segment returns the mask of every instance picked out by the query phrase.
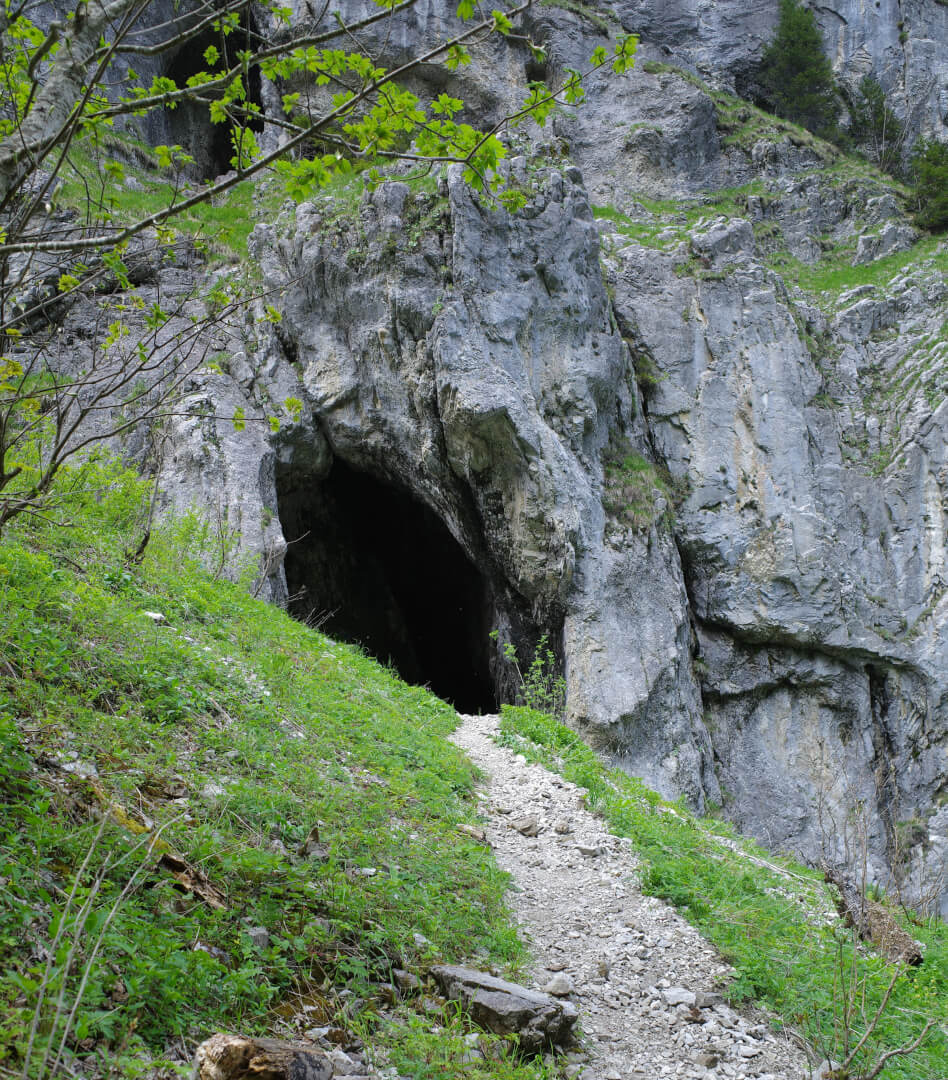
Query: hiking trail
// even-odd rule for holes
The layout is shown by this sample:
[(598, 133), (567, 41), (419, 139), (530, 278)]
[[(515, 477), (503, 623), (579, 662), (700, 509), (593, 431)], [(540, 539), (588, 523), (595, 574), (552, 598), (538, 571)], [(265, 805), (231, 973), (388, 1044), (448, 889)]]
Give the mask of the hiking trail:
[(535, 957), (528, 974), (536, 988), (567, 997), (580, 1008), (581, 1045), (572, 1049), (569, 1073), (580, 1080), (632, 1080), (636, 1078), (685, 1077), (694, 1080), (800, 1080), (812, 1074), (802, 1049), (767, 1025), (763, 1013), (739, 1012), (724, 1003), (721, 991), (731, 971), (712, 946), (668, 905), (641, 892), (637, 860), (630, 840), (610, 835), (604, 823), (586, 808), (582, 789), (493, 741), (499, 729), (498, 716), (464, 716), (452, 739), (486, 775), (481, 795), (486, 833), (499, 865), (513, 877), (508, 901)]

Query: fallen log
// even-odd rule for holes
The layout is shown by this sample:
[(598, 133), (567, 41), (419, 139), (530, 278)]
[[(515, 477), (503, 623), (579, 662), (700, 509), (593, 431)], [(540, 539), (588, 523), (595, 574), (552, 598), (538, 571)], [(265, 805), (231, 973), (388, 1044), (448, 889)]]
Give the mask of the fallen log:
[(305, 1044), (265, 1038), (251, 1038), (239, 1035), (217, 1033), (200, 1045), (196, 1051), (195, 1074), (198, 1080), (331, 1080), (333, 1069), (328, 1056), (318, 1048)]
[(909, 935), (897, 922), (890, 911), (883, 905), (866, 897), (840, 869), (823, 864), (824, 879), (835, 888), (838, 895), (834, 900), (840, 916), (847, 926), (854, 928), (860, 939), (871, 943), (882, 956), (892, 963), (902, 962), (912, 966), (920, 965), (924, 958), (921, 944)]

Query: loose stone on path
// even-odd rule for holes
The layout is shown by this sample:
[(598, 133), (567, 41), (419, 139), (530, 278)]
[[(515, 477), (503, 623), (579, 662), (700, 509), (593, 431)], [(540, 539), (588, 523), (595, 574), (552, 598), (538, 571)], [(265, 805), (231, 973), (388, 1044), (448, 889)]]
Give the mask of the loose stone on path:
[(655, 1080), (672, 1076), (700, 1080), (796, 1080), (809, 1075), (804, 1052), (774, 1031), (726, 1006), (719, 991), (731, 972), (709, 943), (670, 907), (640, 892), (636, 858), (630, 841), (610, 835), (602, 822), (588, 811), (580, 788), (496, 744), (497, 716), (464, 717), (453, 739), (487, 775), (486, 799), (482, 803), (487, 836), (499, 864), (514, 880), (508, 899), (536, 958), (526, 984), (576, 1004), (584, 1037), (568, 1071), (579, 1080)]

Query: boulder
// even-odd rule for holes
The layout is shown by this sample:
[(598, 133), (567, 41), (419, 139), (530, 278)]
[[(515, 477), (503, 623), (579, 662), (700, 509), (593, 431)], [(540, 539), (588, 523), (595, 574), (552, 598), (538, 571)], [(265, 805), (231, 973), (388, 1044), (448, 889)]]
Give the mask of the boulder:
[(439, 965), (430, 970), (446, 997), (464, 1003), (475, 1023), (497, 1034), (518, 1036), (521, 1048), (527, 1051), (538, 1051), (545, 1045), (562, 1042), (568, 1037), (578, 1017), (578, 1011), (575, 1006), (546, 994), (497, 978), (483, 972), (455, 965)]
[(878, 232), (859, 236), (856, 253), (852, 264), (856, 266), (872, 262), (887, 255), (908, 250), (917, 242), (919, 235), (917, 231), (907, 224), (887, 222)]

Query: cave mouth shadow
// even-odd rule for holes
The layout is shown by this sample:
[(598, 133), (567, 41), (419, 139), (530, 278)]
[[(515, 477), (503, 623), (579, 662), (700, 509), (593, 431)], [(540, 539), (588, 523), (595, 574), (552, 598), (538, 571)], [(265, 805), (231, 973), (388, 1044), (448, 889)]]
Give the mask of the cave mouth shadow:
[(284, 562), (291, 614), (323, 629), (328, 635), (358, 644), (381, 662), (390, 664), (405, 682), (424, 685), (462, 712), (495, 712), (497, 700), (490, 664), (490, 633), (494, 607), (490, 583), (472, 562), (437, 514), (405, 491), (337, 460), (323, 480), (282, 465), (277, 471), (278, 514), (289, 547)]
[[(199, 182), (212, 181), (234, 169), (230, 159), (236, 154), (231, 137), (232, 127), (230, 123), (212, 123), (207, 104), (185, 101), (178, 102), (174, 109), (164, 108), (164, 120), (169, 132), (168, 138), (181, 145), (194, 160), (190, 171)], [(208, 30), (192, 39), (171, 58), (163, 73), (181, 87), (187, 85), (189, 79), (209, 67), (203, 55), (211, 45), (220, 53), (220, 62), (214, 70), (218, 73), (234, 66), (241, 50), (251, 51), (263, 41), (257, 31), (256, 20), (251, 12), (242, 14), (238, 26), (230, 36), (224, 36), (216, 30)], [(260, 68), (254, 65), (246, 73), (246, 89), (248, 101), (262, 110), (261, 77)], [(264, 130), (263, 112), (249, 121), (249, 126), (257, 135)]]

